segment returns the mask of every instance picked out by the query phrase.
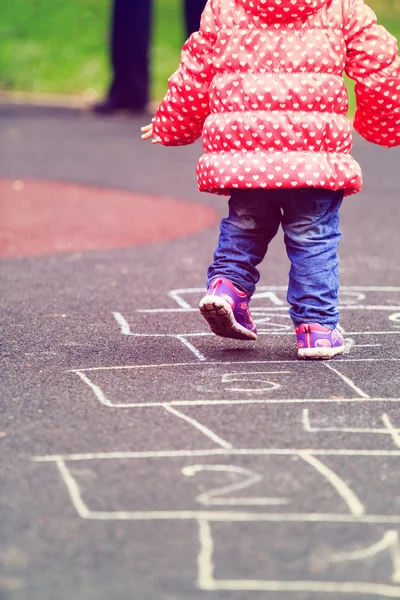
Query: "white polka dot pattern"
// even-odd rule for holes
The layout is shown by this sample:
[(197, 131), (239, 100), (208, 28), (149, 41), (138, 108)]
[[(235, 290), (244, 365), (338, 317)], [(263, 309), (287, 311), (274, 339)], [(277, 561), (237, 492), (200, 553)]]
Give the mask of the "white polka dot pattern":
[(290, 188), (310, 186), (344, 190), (347, 195), (359, 191), (362, 184), (360, 167), (350, 155), (352, 142), (350, 124), (346, 117), (348, 105), (346, 88), (342, 77), (344, 70), (356, 81), (357, 109), (354, 126), (366, 139), (385, 146), (400, 146), (400, 62), (395, 39), (384, 29), (377, 25), (374, 13), (360, 0), (209, 0), (204, 11), (199, 32), (192, 35), (183, 47), (180, 68), (170, 78), (168, 91), (157, 112), (154, 123), (154, 135), (164, 145), (187, 145), (202, 136), (205, 153), (199, 162), (197, 174), (200, 190), (228, 195), (231, 188)]
[(348, 60), (346, 66), (346, 73), (357, 82), (355, 89), (357, 100), (357, 108), (353, 126), (363, 137), (372, 142), (387, 147), (400, 146), (400, 59), (398, 55), (397, 40), (382, 27), (376, 24), (376, 17), (372, 10), (364, 5), (363, 0), (356, 0), (346, 25), (346, 36)]
[(264, 20), (278, 21), (283, 20), (290, 20), (302, 18), (307, 15), (320, 9), (326, 4), (327, 0), (238, 0), (238, 3), (242, 4), (248, 11), (260, 17)]

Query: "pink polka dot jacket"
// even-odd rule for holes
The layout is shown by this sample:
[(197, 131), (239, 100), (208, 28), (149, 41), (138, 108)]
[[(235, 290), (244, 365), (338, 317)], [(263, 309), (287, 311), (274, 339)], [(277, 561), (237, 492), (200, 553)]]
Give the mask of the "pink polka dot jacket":
[(396, 39), (377, 23), (375, 15), (361, 0), (208, 0), (201, 22), (200, 31), (193, 34), (183, 47), (180, 66), (169, 80), (169, 90), (157, 111), (153, 125), (155, 139), (163, 145), (189, 145), (201, 136), (205, 153), (199, 160), (197, 175), (200, 190), (228, 195), (231, 188), (279, 188), (316, 187), (345, 190), (346, 195), (358, 192), (362, 184), (361, 168), (350, 154), (352, 143), (351, 125), (346, 116), (348, 104), (343, 72), (356, 81), (355, 92), (358, 103), (353, 126), (367, 140), (387, 147), (400, 145), (400, 63)]

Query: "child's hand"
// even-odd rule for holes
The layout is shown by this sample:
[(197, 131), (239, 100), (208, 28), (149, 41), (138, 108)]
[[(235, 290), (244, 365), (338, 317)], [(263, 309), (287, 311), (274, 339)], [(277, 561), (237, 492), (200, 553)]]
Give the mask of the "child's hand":
[(152, 138), (154, 139), (151, 140), (153, 144), (157, 144), (158, 143), (157, 140), (153, 138), (153, 125), (152, 123), (141, 128), (141, 130), (143, 133), (141, 137), (144, 140), (150, 139)]

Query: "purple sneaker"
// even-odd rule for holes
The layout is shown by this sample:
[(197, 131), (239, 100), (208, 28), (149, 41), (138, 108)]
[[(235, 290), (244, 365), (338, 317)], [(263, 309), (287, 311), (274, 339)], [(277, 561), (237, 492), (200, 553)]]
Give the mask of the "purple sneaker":
[(238, 289), (227, 278), (214, 278), (210, 284), (207, 293), (200, 302), (199, 307), (201, 313), (207, 321), (212, 331), (219, 336), (244, 340), (255, 340), (257, 337), (257, 331), (249, 310), (248, 304), (250, 300), (246, 293)]
[(338, 329), (331, 330), (317, 323), (311, 323), (309, 324), (302, 324), (296, 328), (296, 332), (298, 348), (298, 357), (305, 359), (329, 359), (334, 356), (344, 352), (344, 340), (342, 335)]

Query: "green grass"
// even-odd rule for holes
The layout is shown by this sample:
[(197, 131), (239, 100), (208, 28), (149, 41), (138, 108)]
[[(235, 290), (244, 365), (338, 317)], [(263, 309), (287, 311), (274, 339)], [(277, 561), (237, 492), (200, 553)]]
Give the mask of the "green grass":
[[(110, 0), (23, 0), (0, 0), (0, 86), (6, 90), (64, 94), (81, 94), (90, 89), (101, 96), (108, 87), (110, 74), (108, 60), (108, 35)], [(168, 77), (175, 69), (178, 63), (183, 34), (181, 0), (155, 0), (154, 39), (152, 54), (153, 98), (160, 99), (165, 91)], [(399, 39), (400, 35), (400, 13), (399, 0), (370, 0), (370, 4), (377, 12), (381, 23)]]
[(79, 93), (88, 88), (101, 89), (105, 84), (107, 67), (105, 54), (103, 50), (103, 42), (106, 38), (107, 14), (107, 2), (103, 0), (66, 0), (62, 2), (58, 0), (0, 0), (0, 78), (2, 86), (9, 90), (20, 90), (34, 92), (63, 93)]
[[(101, 96), (107, 88), (110, 75), (108, 53), (108, 34), (111, 0), (17, 0), (0, 0), (0, 86), (5, 90), (65, 94), (80, 94), (87, 90), (93, 90)], [(183, 39), (183, 29), (180, 0), (155, 0), (153, 61), (153, 96), (158, 99), (164, 94), (168, 77), (176, 68)]]

